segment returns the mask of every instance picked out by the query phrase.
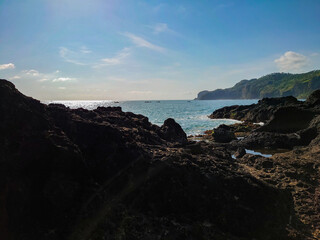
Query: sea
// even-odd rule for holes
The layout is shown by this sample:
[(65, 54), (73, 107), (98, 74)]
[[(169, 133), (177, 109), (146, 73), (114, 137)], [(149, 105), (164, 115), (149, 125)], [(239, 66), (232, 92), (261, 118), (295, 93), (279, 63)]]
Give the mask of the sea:
[(147, 117), (151, 123), (161, 126), (167, 118), (172, 118), (181, 125), (188, 136), (193, 135), (193, 136), (201, 134), (206, 130), (209, 130), (219, 126), (221, 124), (232, 124), (240, 121), (229, 119), (211, 119), (207, 117), (215, 110), (226, 106), (237, 105), (247, 105), (257, 103), (258, 100), (253, 100), (248, 100), (163, 100), (155, 101), (157, 100), (141, 101), (108, 101), (110, 100), (99, 101), (45, 101), (46, 104), (53, 103), (59, 103), (71, 108), (82, 108), (92, 110), (100, 106), (108, 107), (109, 106), (120, 106), (124, 112), (132, 112), (137, 114), (141, 114)]

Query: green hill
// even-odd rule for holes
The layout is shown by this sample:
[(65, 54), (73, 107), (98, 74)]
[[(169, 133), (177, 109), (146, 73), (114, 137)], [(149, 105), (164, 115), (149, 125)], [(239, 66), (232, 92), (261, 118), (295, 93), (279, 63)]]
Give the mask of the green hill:
[(196, 100), (203, 100), (226, 99), (259, 99), (267, 97), (272, 97), (293, 96), (299, 98), (305, 98), (313, 91), (320, 88), (320, 70), (317, 70), (306, 73), (299, 74), (281, 73), (273, 73), (256, 79), (247, 80), (243, 80), (233, 86), (234, 87), (223, 89), (219, 89), (212, 91), (205, 91), (199, 92)]

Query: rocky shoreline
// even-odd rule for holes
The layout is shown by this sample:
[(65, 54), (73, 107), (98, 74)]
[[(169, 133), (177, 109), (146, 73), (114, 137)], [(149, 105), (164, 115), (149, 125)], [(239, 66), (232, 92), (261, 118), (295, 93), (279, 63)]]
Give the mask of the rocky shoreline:
[[(320, 190), (319, 186), (320, 148), (320, 102), (319, 91), (314, 92), (304, 103), (291, 98), (262, 100), (256, 105), (249, 108), (239, 106), (224, 108), (213, 113), (211, 117), (226, 117), (254, 122), (266, 122), (260, 127), (235, 126), (214, 131), (214, 141), (189, 141), (181, 127), (172, 119), (167, 119), (161, 127), (151, 124), (145, 116), (122, 111), (119, 107), (100, 107), (91, 111), (83, 109), (71, 109), (59, 104), (45, 105), (20, 93), (13, 84), (5, 80), (0, 80), (0, 235), (0, 239), (168, 239), (313, 239), (320, 238)], [(247, 146), (264, 148), (285, 147), (289, 152), (276, 154), (269, 158), (242, 152)], [(240, 130), (246, 133), (243, 139), (232, 138), (234, 132)], [(219, 135), (230, 134), (231, 139), (219, 141)]]

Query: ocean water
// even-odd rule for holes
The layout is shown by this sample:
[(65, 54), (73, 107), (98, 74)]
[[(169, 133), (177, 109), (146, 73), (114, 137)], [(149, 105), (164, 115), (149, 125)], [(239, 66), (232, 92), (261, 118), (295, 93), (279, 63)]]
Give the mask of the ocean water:
[(96, 108), (99, 106), (120, 106), (124, 112), (132, 112), (137, 114), (141, 114), (149, 118), (149, 121), (160, 126), (162, 125), (167, 118), (173, 118), (180, 124), (188, 136), (201, 134), (206, 130), (212, 129), (222, 124), (231, 124), (239, 121), (228, 119), (211, 119), (207, 117), (215, 110), (225, 106), (238, 105), (249, 105), (257, 102), (259, 100), (203, 100), (199, 101), (195, 100), (162, 100), (160, 101), (121, 101), (117, 102), (111, 101), (47, 101), (43, 103), (60, 103), (72, 108), (82, 108), (91, 110)]

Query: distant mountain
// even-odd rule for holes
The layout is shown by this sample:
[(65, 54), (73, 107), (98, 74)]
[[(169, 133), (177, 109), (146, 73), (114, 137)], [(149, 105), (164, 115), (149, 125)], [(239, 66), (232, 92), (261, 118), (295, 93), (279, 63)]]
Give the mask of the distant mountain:
[(293, 96), (299, 98), (305, 98), (313, 91), (320, 88), (320, 70), (317, 70), (306, 73), (299, 74), (281, 73), (274, 73), (261, 77), (257, 79), (246, 80), (242, 80), (232, 87), (224, 89), (219, 89), (212, 91), (203, 91), (199, 92), (196, 100), (203, 100), (226, 99), (259, 99), (267, 97), (276, 97)]

